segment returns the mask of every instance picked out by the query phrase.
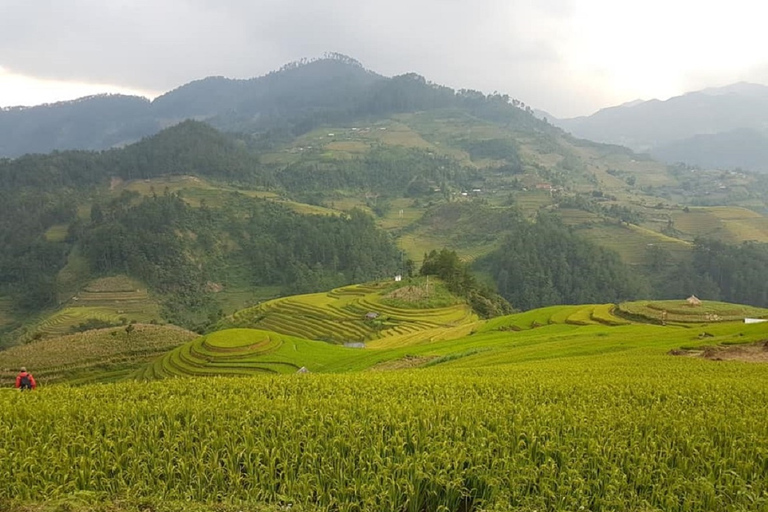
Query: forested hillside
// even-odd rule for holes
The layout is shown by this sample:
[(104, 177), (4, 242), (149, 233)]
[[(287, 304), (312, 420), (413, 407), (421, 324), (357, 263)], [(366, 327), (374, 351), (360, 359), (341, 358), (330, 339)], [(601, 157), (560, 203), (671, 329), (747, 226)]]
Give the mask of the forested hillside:
[[(454, 291), (485, 317), (508, 309), (497, 293), (518, 310), (552, 304), (689, 296), (765, 305), (768, 300), (756, 284), (763, 281), (768, 225), (767, 178), (744, 171), (707, 171), (688, 166), (669, 167), (624, 148), (575, 139), (532, 115), (531, 108), (502, 94), (448, 89), (411, 74), (386, 79), (350, 60), (338, 57), (293, 65), (251, 82), (212, 78), (184, 86), (142, 108), (159, 109), (169, 124), (193, 114), (208, 121), (185, 120), (128, 146), (100, 151), (59, 151), (0, 160), (0, 330), (6, 342), (48, 335), (56, 318), (74, 327), (119, 321), (168, 321), (201, 331), (216, 323), (222, 314), (283, 294), (322, 290), (354, 282), (421, 271), (453, 282), (433, 266), (444, 254), (457, 277)], [(132, 288), (100, 289), (103, 276), (137, 284)], [(113, 295), (129, 302), (107, 301)]]

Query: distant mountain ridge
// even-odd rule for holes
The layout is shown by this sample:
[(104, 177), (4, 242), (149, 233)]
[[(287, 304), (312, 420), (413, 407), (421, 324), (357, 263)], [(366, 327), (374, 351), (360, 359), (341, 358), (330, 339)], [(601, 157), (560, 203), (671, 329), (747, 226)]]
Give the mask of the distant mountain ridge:
[(727, 86), (692, 92), (663, 101), (657, 100), (630, 102), (619, 106), (603, 109), (590, 116), (552, 121), (557, 125), (576, 136), (600, 142), (625, 145), (636, 151), (648, 152), (657, 157), (669, 161), (681, 161), (707, 167), (739, 167), (768, 172), (768, 163), (761, 148), (768, 142), (768, 86), (742, 82)]
[(0, 157), (16, 157), (28, 153), (45, 153), (56, 150), (82, 149), (99, 150), (122, 146), (158, 132), (164, 128), (188, 119), (202, 120), (220, 130), (250, 134), (268, 134), (273, 139), (289, 139), (324, 124), (342, 123), (354, 119), (446, 107), (470, 107), (475, 114), (486, 119), (508, 119), (529, 127), (552, 127), (534, 118), (530, 109), (504, 95), (495, 94), (487, 97), (480, 92), (467, 90), (458, 91), (431, 83), (414, 73), (388, 78), (367, 69), (354, 59), (340, 54), (330, 54), (323, 58), (292, 63), (261, 77), (249, 79), (232, 79), (221, 77), (209, 77), (183, 85), (151, 101), (141, 97), (117, 95), (98, 95), (71, 101), (31, 107), (17, 107), (0, 110)]

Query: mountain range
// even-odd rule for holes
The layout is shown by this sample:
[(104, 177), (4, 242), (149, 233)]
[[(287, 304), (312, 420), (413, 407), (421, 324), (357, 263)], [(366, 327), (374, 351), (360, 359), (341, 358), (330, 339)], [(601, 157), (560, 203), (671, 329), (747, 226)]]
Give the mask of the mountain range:
[(167, 322), (205, 331), (223, 314), (274, 296), (321, 290), (413, 271), (435, 251), (471, 265), (481, 291), (464, 292), (479, 315), (488, 316), (503, 308), (493, 298), (496, 291), (517, 309), (550, 304), (614, 301), (629, 298), (697, 295), (759, 305), (768, 305), (761, 283), (768, 270), (764, 247), (741, 242), (768, 242), (767, 176), (753, 173), (699, 170), (667, 165), (623, 147), (574, 138), (510, 96), (441, 86), (413, 73), (388, 78), (366, 69), (352, 58), (338, 56), (293, 64), (259, 78), (244, 81), (215, 77), (190, 83), (154, 100), (121, 96), (102, 96), (40, 107), (5, 109), (0, 116), (6, 158), (0, 158), (0, 345), (131, 320)]
[(768, 86), (743, 82), (723, 87), (705, 89), (664, 100), (635, 101), (601, 110), (590, 116), (558, 120), (549, 118), (552, 122), (578, 137), (607, 143), (624, 145), (640, 152), (646, 152), (667, 162), (681, 162), (706, 168), (740, 168), (768, 172), (768, 97)]

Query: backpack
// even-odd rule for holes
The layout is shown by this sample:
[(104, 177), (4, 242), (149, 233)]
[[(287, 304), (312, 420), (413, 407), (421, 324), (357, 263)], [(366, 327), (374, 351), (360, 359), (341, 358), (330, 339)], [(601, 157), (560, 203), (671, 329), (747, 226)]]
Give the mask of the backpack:
[(25, 390), (23, 389), (31, 390), (32, 386), (30, 376), (29, 374), (25, 374), (21, 376), (20, 383), (20, 389)]

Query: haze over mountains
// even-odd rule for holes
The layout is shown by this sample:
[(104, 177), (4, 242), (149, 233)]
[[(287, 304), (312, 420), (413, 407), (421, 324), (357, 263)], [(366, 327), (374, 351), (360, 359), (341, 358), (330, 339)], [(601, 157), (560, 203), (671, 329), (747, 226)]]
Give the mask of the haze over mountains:
[[(356, 117), (447, 106), (452, 102), (448, 88), (433, 86), (446, 92), (415, 103), (398, 89), (405, 80), (424, 81), (419, 75), (410, 74), (389, 78), (368, 70), (352, 58), (335, 54), (330, 58), (289, 64), (277, 71), (253, 79), (204, 78), (181, 86), (151, 101), (142, 97), (118, 95), (97, 95), (72, 101), (29, 107), (13, 107), (0, 110), (0, 156), (16, 157), (26, 153), (43, 153), (55, 150), (78, 149), (98, 150), (125, 145), (186, 119), (203, 120), (221, 130), (249, 133), (282, 132), (290, 137), (306, 132), (322, 124), (332, 124)], [(670, 163), (680, 162), (705, 168), (742, 169), (768, 172), (768, 86), (742, 82), (727, 86), (692, 92), (665, 100), (634, 101), (603, 109), (590, 116), (559, 120), (539, 109), (535, 113), (578, 137), (599, 142), (622, 145)]]
[(742, 168), (765, 172), (768, 170), (768, 86), (743, 82), (723, 87), (706, 89), (671, 98), (665, 101), (656, 100), (631, 102), (601, 110), (591, 116), (551, 121), (576, 136), (600, 142), (624, 145), (636, 151), (645, 152), (668, 162), (681, 162), (708, 168)]
[(424, 78), (414, 73), (388, 78), (366, 69), (357, 61), (347, 56), (332, 54), (328, 58), (292, 63), (264, 76), (247, 80), (210, 77), (191, 82), (150, 101), (145, 98), (120, 95), (98, 95), (72, 101), (32, 107), (14, 107), (0, 110), (0, 156), (15, 157), (27, 153), (45, 153), (55, 150), (78, 149), (99, 150), (128, 144), (186, 119), (204, 120), (218, 129), (251, 134), (269, 132), (273, 137), (282, 133), (289, 137), (304, 133), (322, 124), (330, 124), (367, 116), (377, 116), (391, 113), (454, 106), (476, 100), (484, 95), (476, 91), (461, 90), (456, 94), (449, 88), (427, 83)]

